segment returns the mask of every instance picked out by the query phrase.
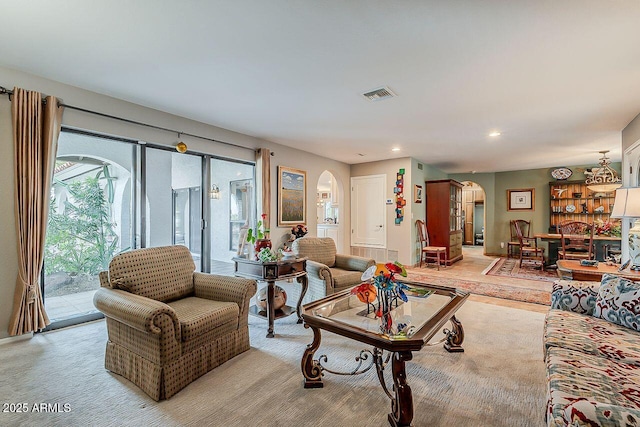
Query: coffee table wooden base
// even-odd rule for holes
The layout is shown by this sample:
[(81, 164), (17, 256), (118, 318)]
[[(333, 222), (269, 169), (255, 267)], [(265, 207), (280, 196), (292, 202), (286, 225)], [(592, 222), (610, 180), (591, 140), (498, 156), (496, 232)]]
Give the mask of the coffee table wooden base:
[[(384, 379), (384, 370), (388, 360), (382, 356), (383, 351), (375, 347), (372, 353), (373, 362), (383, 389), (391, 400), (391, 411), (388, 415), (389, 424), (394, 427), (410, 427), (414, 414), (412, 391), (407, 381), (405, 362), (412, 360), (412, 351), (391, 352), (391, 368), (393, 383), (393, 394), (389, 391)], [(305, 328), (311, 328), (313, 332), (313, 342), (307, 345), (301, 361), (301, 367), (304, 378), (304, 388), (323, 388), (322, 375), (325, 370), (319, 359), (314, 359), (315, 353), (321, 345), (321, 332), (318, 328), (305, 324)], [(464, 339), (464, 334), (461, 322), (453, 315), (450, 320), (453, 330), (444, 329), (446, 336), (440, 343), (444, 342), (444, 348), (449, 352), (465, 352), (461, 346)], [(355, 375), (368, 371), (369, 367), (362, 370), (355, 370), (350, 373), (340, 373), (344, 375)]]

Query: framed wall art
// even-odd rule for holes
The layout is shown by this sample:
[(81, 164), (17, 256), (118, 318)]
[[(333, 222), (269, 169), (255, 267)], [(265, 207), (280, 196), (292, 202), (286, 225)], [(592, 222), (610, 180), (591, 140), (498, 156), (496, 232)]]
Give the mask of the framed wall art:
[(422, 195), (423, 189), (422, 185), (415, 185), (414, 188), (414, 202), (417, 203), (422, 203)]
[(288, 226), (301, 224), (306, 225), (306, 171), (282, 166), (278, 166), (278, 226)]
[(507, 190), (508, 211), (530, 211), (534, 210), (534, 191), (533, 187), (528, 189), (521, 189)]

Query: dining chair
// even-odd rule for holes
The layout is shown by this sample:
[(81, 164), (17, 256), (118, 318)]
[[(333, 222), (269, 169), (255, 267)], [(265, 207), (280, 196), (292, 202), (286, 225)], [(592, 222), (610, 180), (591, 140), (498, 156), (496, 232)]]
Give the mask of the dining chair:
[(518, 253), (520, 246), (520, 242), (518, 238), (516, 223), (517, 223), (521, 231), (523, 236), (527, 242), (529, 242), (530, 236), (530, 221), (519, 219), (516, 220), (510, 220), (510, 234), (511, 232), (510, 240), (507, 244), (507, 256), (510, 258), (515, 258)]
[[(523, 220), (515, 220), (514, 223), (519, 244), (519, 250), (520, 254), (519, 259), (519, 266), (522, 267), (523, 261), (532, 261), (535, 263), (539, 263), (541, 270), (544, 270), (544, 248), (538, 247), (536, 238), (527, 237), (530, 227), (530, 222)], [(526, 227), (526, 237), (525, 234), (524, 227)]]
[(580, 221), (566, 221), (557, 225), (561, 236), (561, 249), (558, 255), (559, 259), (574, 260), (591, 260), (594, 256), (594, 224)]
[(432, 246), (430, 245), (428, 231), (425, 222), (421, 220), (416, 220), (416, 224), (418, 231), (418, 237), (421, 245), (420, 260), (419, 266), (422, 267), (423, 260), (428, 265), (430, 260), (436, 261), (438, 271), (442, 263), (446, 268), (446, 247)]

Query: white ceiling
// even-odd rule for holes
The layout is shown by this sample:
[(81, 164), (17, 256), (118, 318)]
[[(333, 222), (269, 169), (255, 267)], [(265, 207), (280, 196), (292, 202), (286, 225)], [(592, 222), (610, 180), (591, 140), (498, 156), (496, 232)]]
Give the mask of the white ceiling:
[[(144, 0), (41, 0), (19, 1), (0, 0), (4, 18), (0, 28), (0, 65), (30, 73), (353, 164), (409, 156), (448, 172), (485, 172), (597, 163), (599, 150), (609, 149), (613, 161), (621, 158), (621, 131), (640, 111), (640, 0), (427, 1), (355, 0), (294, 1), (284, 0), (172, 1)], [(399, 96), (371, 103), (359, 94), (386, 85)], [(494, 129), (503, 132), (499, 138), (487, 136)]]

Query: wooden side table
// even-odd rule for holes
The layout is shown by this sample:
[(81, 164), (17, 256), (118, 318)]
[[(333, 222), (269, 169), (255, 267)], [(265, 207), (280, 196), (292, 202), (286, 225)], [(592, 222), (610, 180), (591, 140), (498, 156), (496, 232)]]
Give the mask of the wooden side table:
[(602, 275), (606, 273), (617, 275), (633, 281), (640, 281), (640, 272), (629, 270), (618, 271), (618, 266), (614, 265), (613, 266), (607, 265), (603, 262), (599, 262), (597, 267), (581, 266), (580, 261), (572, 260), (558, 260), (557, 263), (558, 268), (557, 273), (561, 279), (588, 281), (601, 281)]
[[(278, 318), (285, 317), (297, 312), (298, 319), (298, 323), (302, 323), (302, 319), (301, 302), (307, 291), (308, 286), (308, 282), (306, 270), (306, 258), (295, 258), (288, 260), (284, 260), (269, 262), (265, 262), (244, 258), (234, 257), (233, 260), (235, 264), (235, 275), (241, 277), (249, 278), (267, 282), (267, 306), (266, 310), (262, 310), (254, 304), (248, 309), (250, 314), (267, 319), (268, 321), (268, 331), (266, 337), (271, 338), (275, 337), (274, 330), (274, 320)], [(295, 308), (288, 305), (274, 311), (275, 282), (281, 280), (294, 279), (303, 286)]]

